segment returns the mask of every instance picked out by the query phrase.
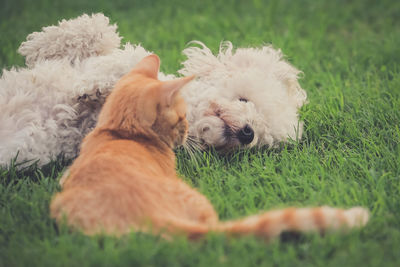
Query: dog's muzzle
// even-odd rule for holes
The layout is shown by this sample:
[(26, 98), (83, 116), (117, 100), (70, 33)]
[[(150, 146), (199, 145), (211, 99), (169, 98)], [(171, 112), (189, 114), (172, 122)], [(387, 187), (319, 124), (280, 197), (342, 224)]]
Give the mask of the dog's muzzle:
[(254, 132), (252, 128), (248, 125), (247, 125), (241, 129), (237, 132), (237, 137), (239, 141), (242, 145), (246, 145), (251, 143), (253, 141), (254, 137)]

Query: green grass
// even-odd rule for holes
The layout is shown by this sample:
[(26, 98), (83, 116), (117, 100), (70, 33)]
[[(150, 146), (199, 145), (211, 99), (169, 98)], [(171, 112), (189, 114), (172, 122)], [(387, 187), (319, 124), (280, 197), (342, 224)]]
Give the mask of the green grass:
[(351, 232), (345, 235), (329, 234), (323, 236), (308, 234), (294, 240), (267, 243), (252, 237), (232, 239), (221, 235), (212, 235), (201, 241), (192, 243), (182, 239), (168, 242), (146, 234), (135, 234), (119, 239), (108, 237), (89, 237), (57, 227), (49, 217), (48, 205), (51, 197), (58, 189), (57, 181), (66, 163), (58, 161), (42, 169), (33, 166), (23, 171), (16, 171), (15, 167), (0, 168), (0, 266), (279, 266), (397, 266), (400, 259), (400, 1), (214, 1), (168, 1), (161, 2), (122, 0), (107, 1), (54, 0), (2, 0), (0, 11), (0, 67), (9, 68), (14, 65), (23, 65), (23, 58), (16, 53), (18, 47), (28, 34), (63, 18), (72, 18), (84, 12), (103, 12), (118, 24), (124, 42), (141, 43), (161, 56), (163, 72), (173, 73), (177, 71), (183, 58), (181, 52), (189, 40), (199, 39), (216, 51), (221, 40), (231, 40), (235, 46), (259, 46), (268, 42), (281, 49), (292, 63), (305, 73), (301, 83), (308, 93), (309, 103), (302, 111), (302, 117), (305, 121), (305, 133), (302, 141), (271, 150), (251, 150), (225, 157), (212, 153), (198, 153), (196, 160), (190, 160), (185, 152), (178, 150), (178, 169), (183, 178), (197, 188), (209, 198), (223, 219), (236, 218), (274, 207), (328, 205), (347, 207), (358, 205), (369, 207), (372, 215), (370, 222), (364, 229)]

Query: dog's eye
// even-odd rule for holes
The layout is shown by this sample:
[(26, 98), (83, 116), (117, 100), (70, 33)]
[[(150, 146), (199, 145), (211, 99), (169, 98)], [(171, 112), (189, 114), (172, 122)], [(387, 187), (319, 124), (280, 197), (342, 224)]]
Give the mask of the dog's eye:
[(244, 102), (248, 102), (248, 99), (244, 98), (240, 97), (242, 98), (239, 98), (239, 101)]

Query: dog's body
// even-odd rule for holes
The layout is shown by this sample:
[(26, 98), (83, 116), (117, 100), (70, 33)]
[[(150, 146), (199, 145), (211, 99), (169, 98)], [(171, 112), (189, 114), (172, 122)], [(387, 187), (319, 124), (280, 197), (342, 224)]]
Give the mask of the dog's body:
[(115, 52), (105, 56), (91, 57), (72, 66), (68, 59), (60, 60), (52, 60), (39, 62), (31, 69), (4, 71), (0, 84), (0, 165), (9, 164), (11, 159), (19, 152), (18, 162), (29, 160), (39, 160), (40, 165), (46, 164), (52, 159), (62, 153), (68, 158), (76, 156), (82, 139), (94, 126), (101, 107), (116, 81), (130, 69), (142, 58), (148, 54), (141, 46), (135, 47), (128, 45), (122, 50), (115, 50)]
[[(18, 162), (29, 160), (39, 160), (39, 165), (45, 164), (60, 154), (64, 154), (68, 158), (77, 156), (82, 139), (95, 125), (99, 111), (105, 99), (110, 93), (117, 80), (130, 70), (135, 64), (150, 53), (140, 46), (127, 45), (120, 49), (120, 37), (116, 31), (116, 25), (109, 25), (109, 20), (102, 13), (90, 16), (86, 15), (67, 21), (60, 22), (58, 26), (44, 27), (43, 31), (31, 34), (21, 46), (19, 52), (26, 57), (27, 68), (20, 69), (4, 70), (0, 82), (0, 165), (6, 165), (19, 153)], [(189, 139), (194, 141), (196, 147), (212, 146), (222, 149), (230, 149), (240, 146), (246, 147), (272, 145), (293, 138), (301, 137), (301, 124), (298, 119), (298, 110), (307, 98), (297, 81), (298, 71), (283, 60), (280, 52), (268, 47), (257, 49), (238, 49), (233, 53), (231, 44), (227, 42), (227, 48), (220, 51), (216, 58), (205, 45), (201, 48), (191, 47), (184, 51), (188, 58), (184, 63), (184, 67), (180, 73), (199, 77), (182, 94), (188, 104)], [(160, 80), (169, 80), (175, 76), (159, 73)]]

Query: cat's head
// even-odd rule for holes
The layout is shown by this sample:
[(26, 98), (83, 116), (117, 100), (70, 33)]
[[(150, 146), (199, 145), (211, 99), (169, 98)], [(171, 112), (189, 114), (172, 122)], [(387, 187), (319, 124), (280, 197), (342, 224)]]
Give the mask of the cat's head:
[(184, 143), (186, 139), (188, 127), (186, 117), (186, 105), (179, 92), (181, 88), (194, 78), (193, 76), (167, 81), (160, 81), (157, 79), (160, 63), (160, 59), (155, 55), (149, 55), (140, 61), (131, 72), (127, 74), (119, 80), (109, 97), (107, 99), (99, 116), (97, 128), (108, 130), (124, 138), (157, 138), (161, 140), (170, 147), (175, 147)]

